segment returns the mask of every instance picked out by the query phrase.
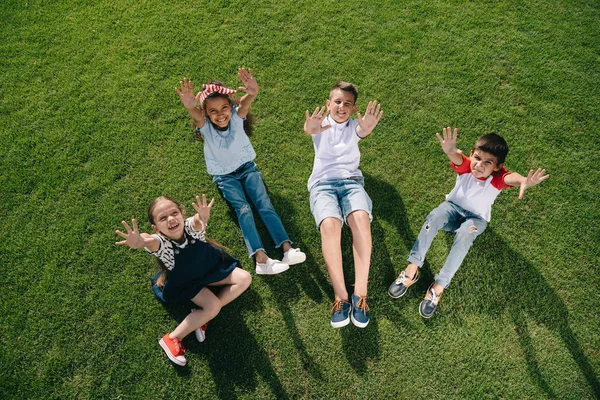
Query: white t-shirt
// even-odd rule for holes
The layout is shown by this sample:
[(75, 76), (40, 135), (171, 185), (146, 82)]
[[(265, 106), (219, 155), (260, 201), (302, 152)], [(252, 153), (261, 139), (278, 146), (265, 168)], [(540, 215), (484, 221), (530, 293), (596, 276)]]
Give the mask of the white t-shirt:
[(362, 174), (358, 167), (360, 162), (360, 153), (358, 145), (360, 138), (356, 132), (358, 125), (358, 121), (354, 119), (350, 119), (340, 124), (336, 122), (329, 116), (322, 121), (322, 126), (331, 125), (331, 127), (322, 133), (311, 135), (313, 142), (315, 153), (313, 168), (312, 173), (308, 181), (308, 189), (320, 181), (329, 180), (345, 179), (356, 177), (362, 177)]
[(451, 162), (451, 168), (458, 173), (455, 186), (451, 192), (446, 196), (446, 200), (451, 202), (467, 210), (480, 216), (489, 222), (491, 218), (491, 208), (496, 198), (502, 189), (512, 187), (504, 183), (504, 177), (510, 173), (503, 167), (493, 173), (485, 179), (478, 179), (472, 175), (470, 163), (470, 159), (463, 154), (463, 161), (461, 165), (457, 166)]

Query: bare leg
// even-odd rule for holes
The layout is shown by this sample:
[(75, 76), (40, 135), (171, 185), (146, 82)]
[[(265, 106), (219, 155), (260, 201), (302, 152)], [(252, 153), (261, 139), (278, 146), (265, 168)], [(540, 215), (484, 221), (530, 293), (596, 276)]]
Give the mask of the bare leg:
[(322, 241), (322, 252), (328, 271), (329, 276), (331, 280), (336, 300), (348, 300), (348, 295), (345, 284), (344, 278), (342, 261), (341, 240), (342, 221), (336, 218), (330, 217), (323, 220), (320, 225), (320, 230)]
[(252, 280), (251, 274), (240, 268), (235, 268), (229, 276), (221, 281), (210, 284), (209, 286), (225, 286), (218, 292), (217, 296), (221, 303), (221, 307), (225, 306), (243, 293), (249, 286)]
[(358, 210), (348, 215), (347, 220), (348, 224), (351, 229), (353, 238), (353, 251), (355, 267), (355, 281), (354, 294), (357, 296), (366, 296), (372, 248), (372, 241), (369, 216), (367, 212), (363, 210)]
[(192, 312), (178, 325), (174, 331), (169, 334), (169, 338), (176, 338), (180, 340), (215, 317), (221, 311), (221, 302), (219, 299), (209, 288), (205, 287), (193, 298), (190, 300), (200, 307), (200, 308)]

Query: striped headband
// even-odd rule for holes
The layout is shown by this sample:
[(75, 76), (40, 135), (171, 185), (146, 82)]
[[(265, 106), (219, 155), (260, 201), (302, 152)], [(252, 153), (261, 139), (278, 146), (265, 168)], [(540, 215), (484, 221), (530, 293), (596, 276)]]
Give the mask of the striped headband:
[(203, 84), (203, 91), (197, 95), (197, 98), (200, 103), (203, 104), (206, 97), (212, 93), (217, 92), (217, 93), (229, 95), (230, 94), (237, 93), (237, 90), (226, 88), (226, 87), (214, 84)]

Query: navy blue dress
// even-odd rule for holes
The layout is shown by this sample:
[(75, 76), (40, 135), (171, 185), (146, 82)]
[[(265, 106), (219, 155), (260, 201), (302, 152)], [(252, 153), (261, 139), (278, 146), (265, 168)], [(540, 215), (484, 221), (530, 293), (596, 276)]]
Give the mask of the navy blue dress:
[(160, 241), (159, 249), (155, 252), (146, 251), (160, 259), (168, 270), (167, 277), (163, 290), (164, 299), (169, 302), (173, 301), (190, 300), (198, 294), (200, 290), (209, 284), (223, 280), (239, 265), (239, 260), (225, 252), (211, 245), (205, 241), (205, 232), (195, 231), (192, 227), (193, 216), (186, 220), (184, 229), (185, 241), (181, 244), (166, 238), (159, 234), (152, 235)]

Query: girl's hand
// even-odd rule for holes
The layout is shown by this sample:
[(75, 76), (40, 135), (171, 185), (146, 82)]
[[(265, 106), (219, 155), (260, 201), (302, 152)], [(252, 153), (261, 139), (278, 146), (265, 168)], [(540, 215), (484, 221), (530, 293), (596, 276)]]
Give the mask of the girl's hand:
[(198, 101), (194, 93), (192, 81), (191, 81), (184, 77), (184, 81), (180, 81), (180, 91), (177, 87), (175, 90), (179, 96), (185, 108), (189, 110), (192, 109), (197, 108)]
[(530, 187), (536, 186), (548, 178), (549, 178), (549, 174), (544, 175), (545, 169), (538, 168), (534, 173), (534, 170), (530, 170), (527, 177), (521, 184), (520, 188), (519, 199), (523, 198), (525, 190)]
[(238, 68), (238, 75), (244, 86), (239, 87), (239, 89), (245, 92), (249, 95), (255, 97), (259, 91), (259, 87), (256, 80), (253, 75), (251, 69), (247, 70), (243, 68)]
[(448, 128), (443, 128), (443, 137), (437, 132), (436, 135), (445, 154), (455, 154), (459, 152), (456, 145), (458, 132), (458, 128), (455, 128), (453, 134), (451, 127), (446, 127)]
[(140, 233), (138, 229), (137, 222), (134, 218), (132, 221), (133, 231), (130, 227), (124, 220), (122, 223), (128, 233), (124, 233), (116, 229), (116, 234), (124, 238), (125, 240), (114, 243), (117, 245), (127, 245), (133, 249), (137, 249), (145, 247), (146, 242)]
[(383, 112), (380, 108), (381, 104), (378, 104), (377, 101), (369, 101), (364, 117), (359, 113), (357, 112), (358, 121), (359, 127), (359, 137), (365, 137), (370, 134), (375, 127), (378, 123), (382, 116)]
[(308, 109), (305, 114), (305, 120), (304, 129), (307, 134), (319, 134), (331, 127), (331, 125), (322, 126), (322, 122), (325, 117), (330, 113), (326, 106), (323, 106), (320, 110), (318, 106), (310, 116)]
[(200, 196), (196, 196), (196, 202), (191, 203), (193, 207), (197, 213), (194, 217), (194, 220), (198, 225), (201, 229), (195, 229), (201, 231), (205, 230), (208, 220), (210, 217), (210, 210), (214, 203), (214, 198), (211, 199), (210, 203), (207, 204), (206, 194), (202, 194), (202, 199)]

